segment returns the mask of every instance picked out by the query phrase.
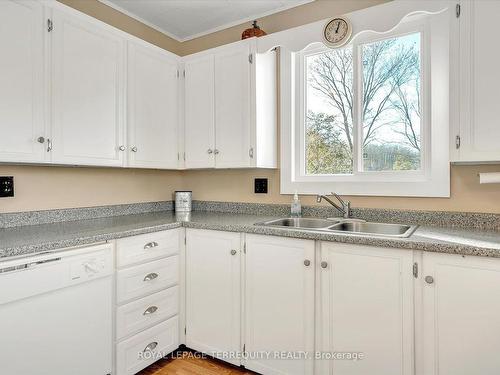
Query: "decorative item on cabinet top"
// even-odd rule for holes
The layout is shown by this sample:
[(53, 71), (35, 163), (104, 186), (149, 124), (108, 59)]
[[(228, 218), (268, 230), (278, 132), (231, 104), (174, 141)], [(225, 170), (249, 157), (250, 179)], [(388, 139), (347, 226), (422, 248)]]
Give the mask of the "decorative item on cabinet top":
[(252, 27), (247, 29), (243, 31), (242, 36), (242, 40), (245, 39), (253, 37), (260, 37), (268, 34), (260, 28), (257, 24), (257, 20), (252, 21)]

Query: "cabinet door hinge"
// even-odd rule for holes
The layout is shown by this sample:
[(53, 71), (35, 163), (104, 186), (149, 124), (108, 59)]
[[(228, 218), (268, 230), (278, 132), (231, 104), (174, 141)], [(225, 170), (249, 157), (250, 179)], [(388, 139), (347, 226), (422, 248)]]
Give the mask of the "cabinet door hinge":
[(250, 64), (254, 63), (253, 62), (253, 54), (249, 54), (248, 59)]
[(243, 253), (246, 254), (246, 242), (244, 242), (243, 247)]
[(47, 30), (48, 32), (52, 32), (53, 30), (53, 21), (51, 19), (47, 19)]
[(187, 71), (183, 70), (183, 75), (184, 79), (186, 76), (186, 72)]
[(184, 151), (183, 156), (183, 160), (186, 161), (186, 154)]
[(243, 347), (243, 354), (247, 353), (246, 352), (246, 344), (244, 344)]
[(185, 325), (184, 333), (187, 334), (187, 328)]
[(456, 18), (459, 18), (461, 14), (461, 6), (460, 4), (456, 4)]
[(178, 79), (180, 76), (179, 70), (177, 70), (176, 74)]
[(185, 236), (184, 240), (184, 244), (187, 245), (187, 236)]
[(413, 276), (416, 278), (418, 278), (418, 264), (416, 261), (413, 265)]
[(180, 153), (177, 153), (177, 158), (179, 162), (180, 159)]
[(252, 158), (254, 157), (254, 150), (252, 146), (249, 150), (249, 157)]
[(460, 135), (457, 135), (455, 141), (456, 150), (457, 149), (459, 149), (461, 145), (461, 139)]

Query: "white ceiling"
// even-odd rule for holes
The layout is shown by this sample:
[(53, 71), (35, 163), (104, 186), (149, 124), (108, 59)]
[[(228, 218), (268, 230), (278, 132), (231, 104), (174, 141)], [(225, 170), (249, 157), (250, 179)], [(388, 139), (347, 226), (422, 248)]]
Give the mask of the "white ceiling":
[(236, 25), (303, 4), (315, 0), (99, 0), (102, 2), (142, 22), (179, 41), (185, 41)]

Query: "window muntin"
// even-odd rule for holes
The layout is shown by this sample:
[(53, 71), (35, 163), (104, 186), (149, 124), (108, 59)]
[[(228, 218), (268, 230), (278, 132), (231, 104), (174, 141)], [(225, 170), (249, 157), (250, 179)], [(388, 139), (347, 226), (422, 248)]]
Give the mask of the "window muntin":
[(350, 175), (363, 173), (390, 172), (401, 174), (423, 170), (421, 107), (421, 32), (414, 32), (337, 49), (322, 49), (303, 53), (304, 95), (303, 126), (304, 146), (303, 163), (306, 176)]

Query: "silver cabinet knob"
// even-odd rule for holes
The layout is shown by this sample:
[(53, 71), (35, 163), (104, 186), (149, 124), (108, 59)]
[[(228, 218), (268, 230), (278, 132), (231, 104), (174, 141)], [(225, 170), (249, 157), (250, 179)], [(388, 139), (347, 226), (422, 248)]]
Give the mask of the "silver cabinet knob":
[(212, 154), (213, 152), (213, 150), (212, 149), (208, 149), (207, 152), (208, 154)]
[(237, 251), (233, 249), (233, 251), (232, 249), (230, 253), (232, 253), (230, 254), (234, 256), (235, 254), (236, 256)]
[(156, 273), (150, 273), (144, 277), (143, 281), (145, 281), (145, 282), (153, 280), (157, 278), (158, 276), (158, 274)]
[(145, 352), (154, 350), (157, 347), (158, 343), (159, 342), (153, 342), (149, 344), (144, 348), (143, 352), (145, 353)]
[(37, 138), (37, 142), (42, 144), (45, 143), (45, 138), (41, 136)]
[(158, 310), (158, 307), (156, 306), (151, 306), (145, 310), (143, 314), (143, 315), (148, 316), (146, 315), (150, 315), (154, 313)]
[(150, 242), (144, 245), (144, 248), (145, 250), (157, 247), (158, 246), (159, 246), (157, 242), (153, 241), (154, 242)]
[(425, 282), (429, 284), (431, 284), (435, 281), (434, 280), (432, 276), (426, 276), (425, 278)]
[(47, 139), (47, 147), (46, 151), (49, 152), (51, 152), (53, 148), (52, 141), (49, 139)]
[(310, 266), (310, 262), (311, 264), (310, 260), (306, 259), (307, 260), (303, 260), (305, 261), (303, 262), (306, 267)]
[(135, 146), (131, 148), (132, 153), (133, 152), (137, 152), (138, 150), (136, 146)]
[(219, 154), (220, 151), (217, 149), (215, 149), (214, 152), (215, 155)]
[(121, 151), (125, 151), (125, 147), (126, 146), (122, 145), (120, 146), (119, 147), (120, 152)]
[(321, 268), (326, 269), (328, 267), (328, 263), (326, 261), (322, 261), (320, 264)]

